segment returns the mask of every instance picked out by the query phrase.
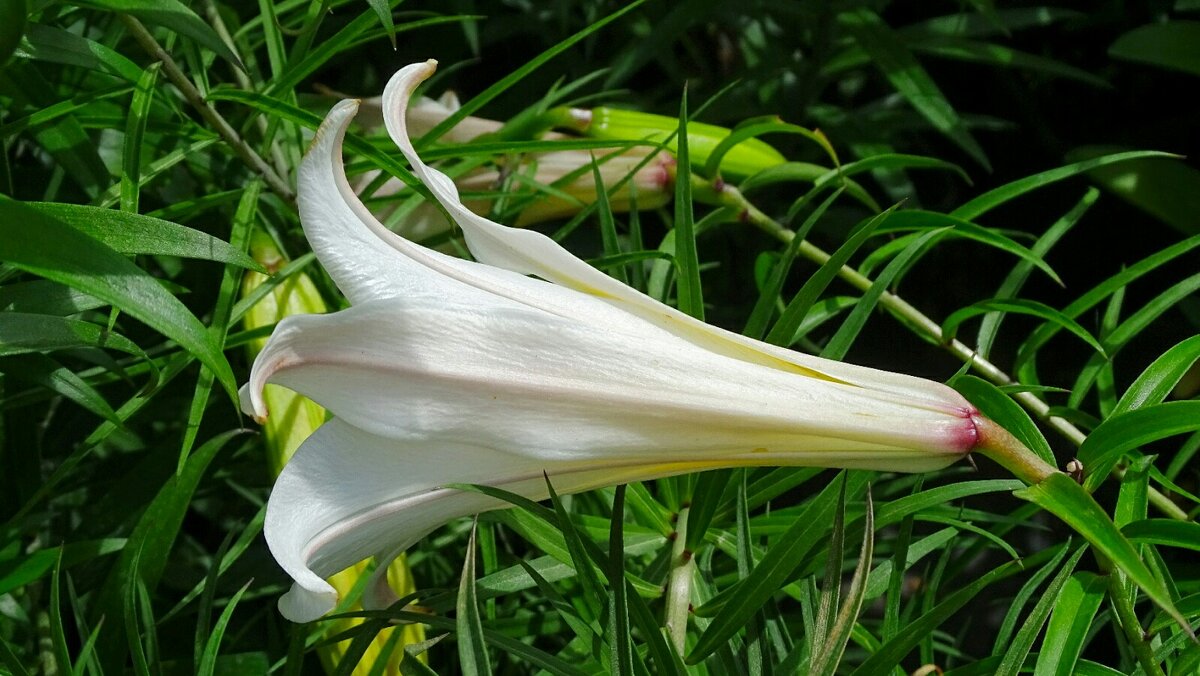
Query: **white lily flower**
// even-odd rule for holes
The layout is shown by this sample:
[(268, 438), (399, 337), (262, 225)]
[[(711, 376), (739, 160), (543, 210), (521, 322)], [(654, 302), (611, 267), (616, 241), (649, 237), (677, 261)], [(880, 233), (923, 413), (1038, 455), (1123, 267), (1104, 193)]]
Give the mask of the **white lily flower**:
[[(959, 460), (978, 443), (977, 411), (956, 392), (940, 383), (811, 357), (709, 326), (632, 289), (584, 263), (541, 233), (505, 227), (477, 215), (462, 205), (452, 180), (421, 162), (410, 141), (404, 113), (414, 88), (435, 70), (435, 61), (406, 66), (388, 84), (382, 100), (389, 133), (424, 183), (463, 231), (475, 263), (417, 246), (383, 227), (355, 196), (344, 174), (341, 142), (359, 103), (348, 99), (335, 105), (320, 128), (299, 172), (299, 211), (307, 239), (353, 307), (331, 315), (297, 316), (283, 320), (258, 358), (242, 396), (247, 411), (261, 420), (268, 414), (261, 391), (268, 382), (282, 384), (313, 399), (336, 415), (307, 440), (284, 469), (270, 496), (265, 531), (270, 550), (295, 583), (278, 606), (293, 621), (314, 620), (335, 607), (337, 593), (322, 578), (373, 555), (383, 571), (391, 558), (448, 520), (508, 505), (484, 495), (445, 487), (457, 483), (490, 484), (537, 500), (547, 497), (543, 471), (563, 494), (631, 481), (720, 467), (786, 465), (929, 472)], [(380, 608), (394, 599), (381, 575), (368, 585), (363, 606)]]

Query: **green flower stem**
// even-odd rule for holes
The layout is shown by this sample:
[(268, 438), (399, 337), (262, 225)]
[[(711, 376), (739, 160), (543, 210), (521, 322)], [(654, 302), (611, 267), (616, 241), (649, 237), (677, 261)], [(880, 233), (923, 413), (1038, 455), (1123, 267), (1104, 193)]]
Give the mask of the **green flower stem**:
[(1057, 469), (1051, 466), (1030, 450), (1005, 429), (989, 419), (977, 416), (974, 421), (979, 435), (976, 451), (990, 458), (1008, 470), (1015, 476), (1032, 486), (1040, 483), (1053, 474), (1058, 473)]
[(693, 554), (686, 549), (687, 530), (689, 507), (682, 507), (677, 518), (671, 555), (671, 565), (665, 595), (665, 604), (664, 623), (671, 641), (679, 655), (685, 654), (687, 628), (690, 612), (691, 583), (695, 567)]
[(204, 98), (202, 94), (138, 19), (128, 14), (121, 14), (120, 18), (133, 37), (151, 57), (162, 62), (162, 71), (180, 91), (188, 102), (233, 150), (236, 156), (254, 171), (262, 176), (270, 188), (288, 202), (295, 202), (295, 193), (291, 188), (260, 155), (247, 144), (234, 129)]
[(1148, 642), (1134, 609), (1129, 591), (1125, 586), (1124, 577), (1106, 557), (1097, 552), (1096, 557), (1107, 578), (1109, 591), (1108, 595), (1118, 619), (1117, 623), (1125, 634), (1144, 673), (1150, 676), (1165, 676), (1158, 661), (1154, 659), (1153, 650)]
[[(957, 339), (945, 340), (940, 325), (899, 296), (889, 291), (884, 291), (879, 300), (880, 304), (915, 327), (928, 338), (945, 349), (999, 387), (1018, 383), (1000, 368)], [(794, 238), (795, 233), (757, 208), (734, 187), (727, 185), (716, 186), (709, 184), (705, 190), (694, 190), (695, 196), (736, 210), (739, 217), (786, 244)], [(1028, 410), (1078, 447), (1086, 438), (1086, 434), (1067, 420), (1050, 414), (1050, 406), (1031, 392), (1018, 392), (1012, 396)], [(1161, 513), (1175, 520), (1190, 521), (1187, 513), (1157, 489), (1149, 487), (1148, 499)], [(852, 286), (864, 292), (872, 286), (874, 281), (849, 265), (843, 265), (837, 275)], [(831, 258), (831, 254), (805, 240), (798, 249), (799, 255), (822, 266)], [(1116, 469), (1113, 476), (1118, 476), (1124, 469)]]

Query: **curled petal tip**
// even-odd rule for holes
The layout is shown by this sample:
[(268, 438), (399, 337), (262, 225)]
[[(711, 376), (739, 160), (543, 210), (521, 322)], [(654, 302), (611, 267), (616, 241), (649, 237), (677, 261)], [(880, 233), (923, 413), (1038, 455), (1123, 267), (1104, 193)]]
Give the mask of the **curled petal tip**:
[(252, 387), (252, 383), (248, 383), (239, 389), (239, 404), (243, 413), (252, 417), (255, 422), (261, 425), (265, 422), (268, 416), (269, 412), (261, 395), (261, 388)]
[(320, 146), (326, 135), (339, 133), (357, 113), (361, 102), (359, 99), (343, 99), (334, 105), (316, 132), (306, 151), (306, 155), (312, 153), (314, 149)]
[(279, 599), (277, 606), (281, 614), (290, 621), (300, 623), (315, 621), (334, 609), (339, 599), (337, 592), (333, 588), (318, 590), (309, 589), (302, 587), (297, 583)]

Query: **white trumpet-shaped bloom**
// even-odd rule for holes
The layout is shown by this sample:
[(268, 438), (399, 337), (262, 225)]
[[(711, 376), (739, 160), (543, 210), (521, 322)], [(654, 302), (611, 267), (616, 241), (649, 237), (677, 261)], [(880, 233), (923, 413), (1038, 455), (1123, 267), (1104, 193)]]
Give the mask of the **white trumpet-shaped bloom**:
[[(361, 203), (348, 184), (342, 161), (342, 140), (359, 104), (349, 99), (333, 107), (317, 134), (299, 172), (299, 210), (305, 233), (315, 252), (353, 307), (334, 314), (284, 318), (255, 363), (243, 396), (245, 408), (260, 420), (268, 415), (261, 392), (268, 382), (284, 385), (315, 400), (336, 416), (307, 440), (284, 470), (270, 495), (265, 531), (270, 550), (296, 584), (280, 601), (281, 612), (292, 621), (312, 621), (335, 607), (336, 593), (322, 578), (372, 555), (385, 563), (435, 528), (454, 518), (507, 505), (484, 495), (445, 487), (457, 483), (489, 484), (539, 500), (545, 497), (544, 471), (562, 493), (716, 467), (785, 464), (923, 472), (948, 466), (976, 446), (975, 409), (957, 393), (940, 383), (811, 357), (706, 325), (600, 273), (542, 234), (498, 225), (464, 208), (452, 180), (421, 162), (410, 141), (404, 113), (414, 88), (434, 71), (433, 61), (407, 66), (393, 77), (382, 96), (386, 127), (415, 172), (460, 227), (476, 263), (422, 248), (384, 228)], [(368, 584), (364, 605), (378, 607), (393, 598), (382, 575)]]

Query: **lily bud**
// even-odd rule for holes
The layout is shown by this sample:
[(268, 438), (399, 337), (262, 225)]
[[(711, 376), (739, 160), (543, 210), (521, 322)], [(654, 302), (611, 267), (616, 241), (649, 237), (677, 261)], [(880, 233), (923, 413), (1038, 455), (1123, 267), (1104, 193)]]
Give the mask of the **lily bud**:
[[(498, 169), (478, 169), (455, 179), (459, 191), (484, 193), (503, 189), (506, 173), (514, 176), (513, 187), (517, 190), (536, 190), (550, 185), (554, 190), (539, 195), (517, 215), (515, 225), (522, 227), (574, 215), (597, 200), (599, 193), (590, 167), (595, 160), (606, 190), (610, 208), (616, 213), (629, 212), (632, 208), (655, 209), (672, 200), (673, 156), (637, 145), (626, 150), (593, 152), (570, 150), (531, 154), (514, 165)], [(440, 99), (419, 98), (408, 108), (407, 126), (415, 137), (425, 134), (459, 108), (457, 96), (447, 91)], [(419, 241), (450, 231), (451, 226), (434, 205), (419, 205), (395, 228), (401, 235)], [(463, 143), (501, 130), (504, 125), (498, 121), (468, 116), (448, 131), (441, 139), (446, 142)], [(382, 124), (381, 96), (363, 101), (360, 110), (368, 113), (367, 129), (374, 129)], [(374, 200), (398, 195), (407, 186), (393, 176), (371, 194)], [(498, 196), (463, 200), (464, 206), (480, 215), (490, 213)], [(360, 190), (375, 180), (380, 172), (372, 171), (355, 180), (355, 187)], [(547, 139), (566, 138), (561, 134), (551, 132), (542, 136)], [(379, 209), (380, 217), (386, 217), (391, 208)]]
[[(269, 382), (283, 385), (316, 400), (335, 415), (304, 443), (280, 476), (268, 503), (265, 532), (271, 551), (296, 584), (280, 601), (280, 611), (295, 622), (313, 620), (334, 608), (340, 592), (322, 578), (373, 554), (382, 565), (452, 518), (509, 506), (495, 498), (447, 487), (459, 483), (491, 484), (536, 500), (546, 498), (545, 471), (561, 494), (718, 467), (789, 465), (917, 472), (941, 469), (964, 457), (978, 444), (977, 409), (942, 383), (808, 356), (707, 325), (625, 285), (583, 262), (541, 233), (502, 226), (478, 215), (461, 202), (454, 180), (423, 163), (413, 148), (404, 112), (415, 87), (434, 72), (432, 61), (404, 67), (387, 85), (382, 101), (387, 130), (421, 180), (460, 227), (476, 263), (426, 249), (384, 228), (350, 189), (342, 161), (342, 139), (359, 105), (350, 99), (332, 107), (298, 173), (298, 205), (306, 238), (352, 307), (333, 314), (288, 317), (281, 321), (254, 366), (242, 393), (244, 409), (266, 424), (276, 415), (264, 393)], [(367, 607), (384, 606), (396, 598), (378, 573), (363, 595)]]
[[(607, 107), (599, 107), (590, 110), (572, 109), (573, 115), (567, 118), (569, 126), (580, 133), (597, 139), (666, 141), (670, 137), (667, 147), (674, 153), (678, 144), (673, 135), (679, 128), (679, 119), (666, 116)], [(766, 142), (752, 138), (736, 143), (721, 160), (720, 171), (731, 177), (746, 177), (770, 167), (785, 163), (786, 158)], [(732, 133), (729, 129), (714, 125), (688, 121), (687, 130), (689, 155), (696, 166), (703, 166), (719, 143)]]

